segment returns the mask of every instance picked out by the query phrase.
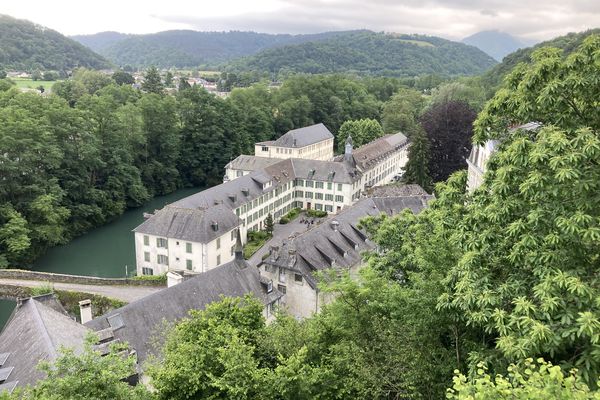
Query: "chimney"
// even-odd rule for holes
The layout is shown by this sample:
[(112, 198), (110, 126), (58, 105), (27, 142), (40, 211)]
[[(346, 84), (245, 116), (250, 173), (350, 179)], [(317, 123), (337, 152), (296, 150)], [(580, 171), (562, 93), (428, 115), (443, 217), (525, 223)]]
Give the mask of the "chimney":
[(278, 257), (279, 250), (279, 246), (270, 246), (270, 258), (272, 262), (276, 261)]
[(92, 320), (92, 311), (91, 300), (87, 299), (88, 300), (83, 300), (79, 302), (81, 323), (84, 324)]
[(331, 222), (331, 226), (333, 230), (333, 231), (337, 232), (338, 231), (339, 223), (338, 221), (334, 220)]
[(241, 228), (238, 227), (237, 230), (236, 234), (235, 253), (235, 260), (240, 261), (244, 261), (243, 248), (241, 237)]
[(217, 221), (212, 221), (211, 226), (214, 231), (218, 231), (219, 228), (218, 223)]
[(293, 267), (295, 265), (296, 261), (296, 250), (293, 248), (289, 248), (288, 251), (289, 258), (288, 259), (288, 265), (289, 267)]
[(350, 162), (352, 158), (353, 142), (351, 136), (348, 136), (345, 143), (345, 147), (344, 160)]

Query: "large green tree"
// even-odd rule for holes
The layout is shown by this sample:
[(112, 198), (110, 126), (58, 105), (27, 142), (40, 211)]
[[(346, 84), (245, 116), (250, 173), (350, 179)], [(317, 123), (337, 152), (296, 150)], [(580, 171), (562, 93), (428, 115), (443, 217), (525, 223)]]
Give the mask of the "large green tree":
[(350, 120), (343, 123), (336, 135), (337, 148), (339, 153), (343, 154), (346, 140), (349, 136), (352, 138), (354, 146), (357, 147), (361, 146), (375, 140), (384, 135), (383, 129), (377, 120), (371, 119), (362, 119), (358, 120)]

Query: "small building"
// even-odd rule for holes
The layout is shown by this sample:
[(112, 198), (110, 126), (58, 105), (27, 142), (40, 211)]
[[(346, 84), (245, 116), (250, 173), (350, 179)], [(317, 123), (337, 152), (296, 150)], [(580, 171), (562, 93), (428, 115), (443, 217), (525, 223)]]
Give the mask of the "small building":
[(298, 236), (284, 242), (279, 246), (272, 246), (268, 256), (259, 268), (262, 276), (273, 281), (279, 291), (284, 294), (281, 300), (282, 307), (298, 318), (308, 317), (320, 310), (323, 305), (329, 302), (331, 298), (323, 294), (318, 287), (317, 273), (334, 270), (338, 275), (346, 272), (355, 277), (362, 264), (362, 252), (375, 250), (375, 244), (369, 238), (367, 233), (359, 227), (360, 220), (365, 217), (378, 215), (382, 213), (393, 215), (407, 208), (416, 213), (420, 212), (432, 197), (421, 190), (418, 194), (405, 196), (388, 196), (384, 191), (378, 190), (381, 197), (365, 198)]
[(24, 299), (18, 299), (16, 307), (0, 335), (0, 393), (4, 391), (11, 392), (16, 388), (23, 388), (45, 378), (45, 373), (36, 368), (41, 360), (51, 362), (57, 359), (61, 347), (70, 348), (78, 352), (82, 350), (85, 336), (90, 330), (70, 318), (53, 294)]
[(260, 276), (258, 270), (243, 260), (241, 242), (238, 242), (235, 260), (202, 274), (192, 277), (174, 286), (167, 288), (114, 310), (85, 324), (87, 328), (101, 332), (110, 332), (111, 339), (128, 343), (131, 349), (137, 353), (138, 362), (141, 366), (148, 356), (155, 353), (154, 343), (160, 344), (165, 332), (165, 323), (170, 324), (187, 316), (190, 310), (201, 310), (211, 303), (220, 301), (222, 296), (231, 297), (242, 297), (251, 293), (265, 305), (263, 314), (267, 320), (271, 319), (282, 295), (269, 280)]
[(270, 158), (280, 158), (284, 159), (291, 158), (298, 158), (328, 161), (333, 159), (333, 153), (334, 135), (321, 123), (289, 131), (274, 141), (260, 142), (255, 144), (255, 156)]

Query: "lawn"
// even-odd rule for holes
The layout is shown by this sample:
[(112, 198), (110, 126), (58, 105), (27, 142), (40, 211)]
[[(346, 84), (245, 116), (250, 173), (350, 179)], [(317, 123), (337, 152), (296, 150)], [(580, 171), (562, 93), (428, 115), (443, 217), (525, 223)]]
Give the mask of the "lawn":
[(243, 251), (244, 253), (244, 258), (248, 259), (266, 243), (272, 236), (263, 231), (248, 231), (248, 241), (244, 247)]
[(21, 89), (25, 88), (36, 89), (40, 86), (43, 86), (45, 90), (51, 89), (52, 85), (58, 81), (45, 81), (41, 80), (35, 81), (29, 78), (11, 78), (11, 80), (15, 82), (17, 87)]

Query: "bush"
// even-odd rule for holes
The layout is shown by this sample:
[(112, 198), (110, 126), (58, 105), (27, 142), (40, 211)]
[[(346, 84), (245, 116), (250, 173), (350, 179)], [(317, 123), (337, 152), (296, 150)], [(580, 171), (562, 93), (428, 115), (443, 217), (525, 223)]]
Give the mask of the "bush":
[(283, 217), (279, 220), (280, 225), (281, 224), (286, 224), (290, 222), (290, 219), (285, 216)]
[(294, 219), (299, 216), (302, 211), (303, 210), (299, 208), (295, 208), (291, 210), (285, 215), (281, 218), (287, 218), (288, 220), (288, 222)]
[(159, 275), (147, 275), (135, 276), (131, 278), (132, 280), (143, 281), (150, 281), (155, 282), (158, 284), (162, 284), (166, 285), (167, 281), (167, 279), (166, 274), (163, 274)]
[(327, 216), (328, 215), (326, 211), (316, 210), (311, 210), (313, 209), (305, 211), (307, 212), (305, 213), (310, 217), (322, 218)]
[(40, 285), (31, 289), (31, 296), (39, 296), (47, 294), (52, 293), (54, 292), (54, 288), (52, 284), (49, 282), (45, 282)]

